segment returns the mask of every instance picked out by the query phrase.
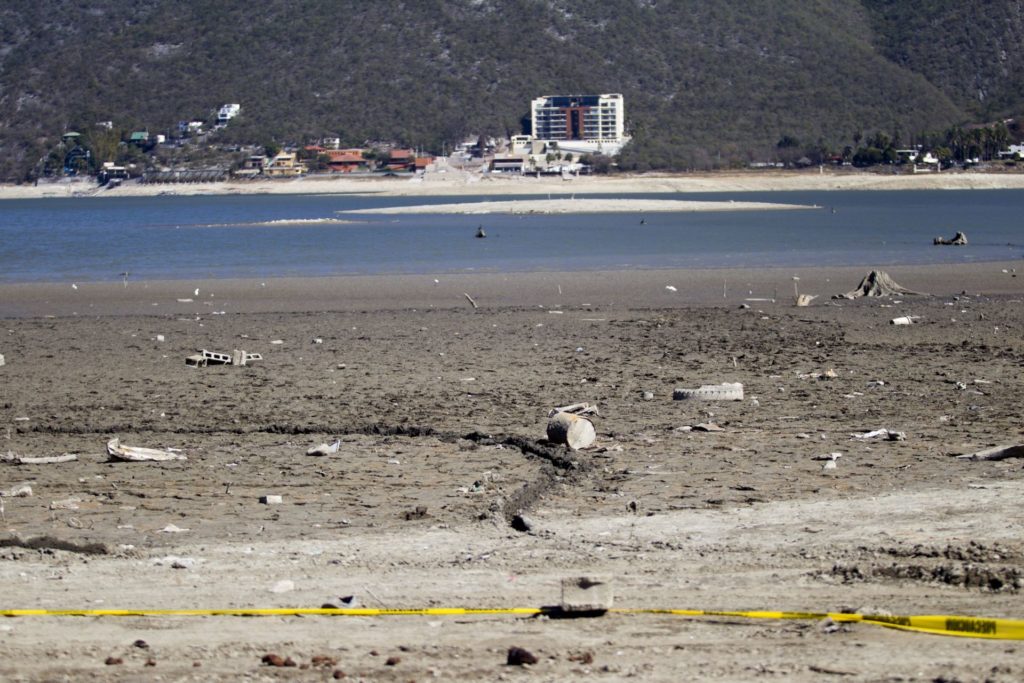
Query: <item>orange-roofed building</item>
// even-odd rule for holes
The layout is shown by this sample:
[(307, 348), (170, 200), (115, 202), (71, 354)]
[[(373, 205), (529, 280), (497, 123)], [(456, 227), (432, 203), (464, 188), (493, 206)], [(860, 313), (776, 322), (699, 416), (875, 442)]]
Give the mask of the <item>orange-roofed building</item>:
[(328, 166), (332, 172), (348, 173), (360, 170), (367, 170), (368, 166), (367, 160), (364, 158), (362, 149), (340, 149), (338, 150), (326, 150), (325, 153), (328, 158)]

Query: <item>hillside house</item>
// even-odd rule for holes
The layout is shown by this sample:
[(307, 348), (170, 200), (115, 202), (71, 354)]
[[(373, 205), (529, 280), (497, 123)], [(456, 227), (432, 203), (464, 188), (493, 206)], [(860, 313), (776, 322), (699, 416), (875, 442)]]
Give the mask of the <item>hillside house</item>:
[(324, 152), (329, 159), (328, 164), (331, 172), (342, 173), (349, 173), (357, 171), (365, 171), (369, 170), (369, 164), (367, 159), (363, 155), (365, 150), (353, 148), (354, 149), (329, 149)]
[(218, 124), (225, 124), (240, 113), (240, 104), (236, 103), (231, 103), (229, 104), (224, 104), (219, 110), (217, 116)]
[(390, 152), (389, 158), (385, 166), (386, 170), (394, 172), (402, 172), (413, 171), (415, 168), (415, 155), (412, 149), (395, 149)]
[(295, 152), (286, 152), (282, 151), (276, 155), (266, 163), (263, 170), (264, 174), (270, 177), (297, 177), (307, 172), (307, 167), (299, 161)]

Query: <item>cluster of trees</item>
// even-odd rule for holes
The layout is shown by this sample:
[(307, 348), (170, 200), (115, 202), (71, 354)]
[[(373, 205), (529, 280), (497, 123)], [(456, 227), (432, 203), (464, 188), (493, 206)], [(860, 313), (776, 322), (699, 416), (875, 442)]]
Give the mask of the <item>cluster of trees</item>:
[[(1017, 125), (1013, 124), (1014, 131), (1003, 121), (992, 125), (967, 127), (955, 125), (941, 132), (921, 133), (905, 140), (898, 129), (891, 133), (877, 132), (866, 137), (860, 131), (852, 134), (851, 143), (835, 150), (820, 140), (812, 145), (803, 145), (792, 135), (784, 135), (776, 144), (776, 158), (787, 166), (815, 165), (829, 163), (842, 163), (860, 167), (899, 163), (903, 161), (919, 161), (929, 153), (944, 165), (975, 163), (996, 160), (1017, 137)], [(914, 154), (899, 153), (907, 150), (915, 150)]]

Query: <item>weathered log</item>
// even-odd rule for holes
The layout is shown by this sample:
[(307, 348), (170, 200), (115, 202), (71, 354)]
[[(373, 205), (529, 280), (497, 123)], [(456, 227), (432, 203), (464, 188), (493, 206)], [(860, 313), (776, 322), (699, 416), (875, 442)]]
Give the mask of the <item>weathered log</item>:
[(24, 456), (19, 456), (13, 453), (9, 452), (5, 455), (0, 455), (0, 461), (12, 464), (23, 465), (50, 464), (69, 462), (77, 460), (77, 455), (68, 453), (56, 456), (42, 456), (38, 457)]
[(566, 444), (571, 450), (576, 450), (590, 446), (596, 438), (596, 431), (592, 422), (588, 419), (568, 412), (559, 412), (550, 417), (547, 427), (547, 435), (549, 440), (555, 443)]
[(1024, 445), (1017, 444), (1011, 445), (997, 446), (969, 454), (958, 455), (956, 459), (979, 461), (995, 461), (1013, 458), (1019, 458), (1024, 457)]

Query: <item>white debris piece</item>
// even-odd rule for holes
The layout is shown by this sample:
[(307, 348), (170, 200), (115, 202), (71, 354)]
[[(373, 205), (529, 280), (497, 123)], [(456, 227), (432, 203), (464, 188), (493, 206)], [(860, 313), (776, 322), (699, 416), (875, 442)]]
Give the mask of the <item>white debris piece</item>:
[(334, 454), (338, 452), (341, 444), (341, 440), (337, 440), (330, 444), (324, 443), (311, 447), (307, 450), (306, 454), (310, 456), (325, 456)]
[(689, 399), (698, 400), (743, 400), (743, 383), (735, 382), (737, 383), (724, 383), (717, 385), (703, 385), (696, 389), (688, 389), (678, 388), (673, 391), (673, 400), (685, 400)]
[(30, 485), (26, 484), (20, 484), (22, 485), (15, 486), (9, 489), (0, 491), (0, 496), (5, 497), (30, 497), (33, 495), (33, 491)]
[(164, 450), (148, 448), (125, 446), (121, 445), (119, 439), (115, 437), (107, 442), (107, 451), (111, 460), (136, 462), (141, 461), (157, 461), (188, 460), (184, 454), (174, 452), (170, 449)]
[(851, 434), (851, 438), (859, 440), (868, 440), (883, 436), (886, 440), (895, 441), (901, 441), (906, 440), (906, 436), (905, 432), (900, 432), (884, 428), (858, 434)]

